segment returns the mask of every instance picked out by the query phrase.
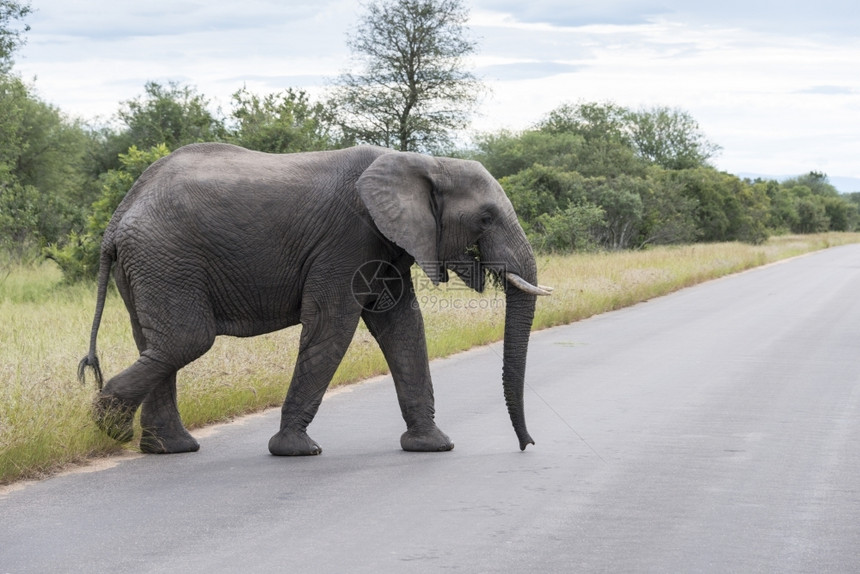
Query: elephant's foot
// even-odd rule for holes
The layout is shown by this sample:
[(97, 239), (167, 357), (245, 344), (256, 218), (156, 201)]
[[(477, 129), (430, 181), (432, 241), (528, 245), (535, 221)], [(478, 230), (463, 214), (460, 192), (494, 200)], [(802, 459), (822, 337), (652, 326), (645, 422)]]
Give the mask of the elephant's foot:
[(271, 454), (279, 456), (297, 456), (316, 455), (321, 454), (322, 450), (320, 446), (308, 436), (306, 432), (285, 428), (280, 431), (271, 438), (269, 442), (269, 450)]
[(188, 433), (186, 429), (182, 428), (168, 432), (164, 429), (158, 429), (143, 427), (140, 442), (140, 448), (142, 452), (153, 454), (165, 454), (195, 452), (199, 450), (200, 446), (197, 440)]
[(111, 395), (99, 395), (96, 399), (93, 406), (93, 417), (98, 427), (109, 436), (115, 440), (122, 443), (130, 441), (134, 435), (133, 424), (134, 416), (137, 406), (130, 405)]
[(418, 452), (434, 452), (449, 451), (454, 448), (454, 444), (447, 435), (434, 425), (431, 429), (412, 429), (408, 430), (402, 435), (400, 440), (402, 449), (407, 451)]

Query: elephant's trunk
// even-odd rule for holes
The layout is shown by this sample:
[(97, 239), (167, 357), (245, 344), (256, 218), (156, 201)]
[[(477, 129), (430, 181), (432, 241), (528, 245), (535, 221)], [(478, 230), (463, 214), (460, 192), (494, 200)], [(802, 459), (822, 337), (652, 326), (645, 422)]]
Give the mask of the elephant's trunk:
[(525, 377), (526, 360), (530, 331), (534, 315), (536, 296), (524, 292), (509, 285), (507, 290), (503, 364), (503, 386), (505, 399), (512, 424), (519, 440), (520, 449), (524, 451), (528, 444), (535, 444), (529, 433), (526, 426), (523, 401)]
[(526, 446), (534, 443), (526, 427), (524, 411), (524, 393), (526, 362), (530, 332), (535, 310), (536, 296), (540, 294), (549, 294), (546, 288), (537, 287), (537, 276), (534, 256), (523, 235), (523, 246), (514, 250), (516, 262), (505, 274), (506, 306), (504, 337), (503, 372), (503, 386), (505, 399), (512, 424), (519, 440), (520, 449), (525, 450)]

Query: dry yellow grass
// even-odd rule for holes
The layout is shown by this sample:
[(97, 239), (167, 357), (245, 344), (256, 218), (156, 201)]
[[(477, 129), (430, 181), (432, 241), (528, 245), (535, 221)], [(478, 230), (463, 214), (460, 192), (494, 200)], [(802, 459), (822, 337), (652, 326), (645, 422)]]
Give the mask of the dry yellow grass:
[[(62, 286), (59, 272), (50, 262), (36, 267), (11, 268), (7, 275), (0, 274), (0, 484), (53, 472), (67, 464), (119, 451), (123, 449), (99, 433), (90, 419), (89, 409), (95, 391), (93, 385), (79, 386), (74, 373), (78, 362), (86, 352), (95, 299), (94, 285)], [(637, 252), (617, 252), (538, 257), (540, 282), (555, 287), (553, 296), (539, 299), (534, 326), (538, 329), (563, 324), (658, 296), (699, 282), (829, 246), (860, 241), (860, 233), (834, 234), (778, 237), (761, 246), (722, 244), (658, 248)], [(196, 427), (277, 404), (283, 400), (294, 365), (299, 333), (296, 327), (252, 339), (219, 338), (211, 351), (179, 373), (180, 410), (187, 426)], [(417, 294), (423, 310), (430, 356), (439, 357), (501, 339), (504, 325), (504, 295), (490, 288), (480, 296), (455, 281), (443, 288), (428, 288), (423, 280)], [(109, 296), (99, 336), (99, 354), (107, 378), (120, 371), (137, 358), (124, 306), (115, 292)], [(373, 339), (362, 325), (333, 382), (334, 386), (385, 372), (386, 365)]]

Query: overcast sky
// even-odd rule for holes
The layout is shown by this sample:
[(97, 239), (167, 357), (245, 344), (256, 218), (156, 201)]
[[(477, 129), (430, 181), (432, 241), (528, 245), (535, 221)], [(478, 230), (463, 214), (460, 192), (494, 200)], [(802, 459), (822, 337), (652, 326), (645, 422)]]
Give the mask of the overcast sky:
[[(633, 108), (660, 105), (683, 108), (698, 120), (706, 135), (724, 149), (713, 163), (728, 172), (791, 175), (818, 169), (833, 177), (860, 177), (860, 11), (855, 0), (756, 1), (610, 0), (465, 0), (471, 14), (469, 30), (479, 49), (470, 63), (491, 88), (473, 122), (473, 130), (524, 129), (564, 102), (610, 101)], [(294, 86), (318, 95), (350, 62), (345, 39), (362, 10), (357, 0), (147, 0), (31, 0), (36, 12), (29, 19), (28, 43), (16, 56), (16, 70), (33, 79), (39, 95), (72, 116), (111, 118), (120, 102), (142, 94), (145, 81), (176, 81), (194, 86), (217, 106), (229, 109), (230, 94), (243, 86), (263, 94)]]

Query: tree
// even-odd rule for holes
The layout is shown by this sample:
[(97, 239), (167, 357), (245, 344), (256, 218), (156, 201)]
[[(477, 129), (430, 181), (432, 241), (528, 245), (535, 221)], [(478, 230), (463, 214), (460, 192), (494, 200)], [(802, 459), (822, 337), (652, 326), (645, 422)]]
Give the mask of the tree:
[(663, 107), (656, 107), (629, 113), (628, 117), (631, 140), (640, 157), (647, 161), (668, 169), (685, 169), (705, 166), (708, 160), (716, 154), (720, 148), (708, 140), (702, 132), (697, 121), (685, 111)]
[(127, 128), (123, 135), (124, 140), (121, 149), (127, 149), (133, 145), (141, 149), (148, 149), (163, 143), (171, 150), (190, 143), (222, 140), (224, 135), (224, 125), (207, 109), (208, 101), (192, 87), (170, 82), (166, 86), (155, 82), (146, 82), (144, 95), (122, 103), (117, 115)]
[(584, 137), (569, 132), (553, 133), (536, 129), (532, 129), (517, 133), (504, 130), (494, 133), (479, 134), (475, 139), (476, 150), (469, 154), (470, 158), (481, 162), (492, 175), (499, 179), (516, 174), (537, 164), (558, 168), (568, 171), (575, 171), (584, 145)]
[(829, 220), (829, 227), (831, 231), (852, 231), (856, 228), (860, 214), (856, 205), (842, 197), (826, 197), (824, 200), (825, 213)]
[(529, 239), (540, 252), (560, 253), (567, 253), (577, 250), (590, 250), (596, 248), (596, 243), (593, 231), (606, 226), (604, 209), (589, 202), (582, 203), (572, 203), (564, 210), (558, 209), (552, 213), (542, 213), (535, 222), (535, 232)]
[(540, 131), (558, 136), (565, 134), (583, 137), (583, 144), (570, 159), (568, 169), (577, 171), (586, 177), (614, 177), (622, 174), (633, 175), (644, 175), (645, 163), (637, 156), (629, 134), (628, 124), (629, 112), (626, 108), (610, 102), (601, 103), (589, 102), (576, 104), (564, 104), (549, 113), (537, 126)]
[(110, 170), (100, 176), (101, 192), (100, 197), (93, 203), (83, 231), (70, 233), (63, 245), (51, 245), (44, 249), (45, 257), (55, 261), (62, 271), (65, 282), (73, 282), (85, 279), (94, 279), (98, 272), (100, 248), (104, 232), (115, 210), (139, 176), (154, 162), (170, 153), (166, 145), (160, 144), (144, 152), (133, 146), (124, 154), (119, 154), (120, 168)]
[(640, 192), (643, 204), (643, 216), (638, 238), (636, 242), (636, 247), (644, 247), (651, 244), (668, 244), (691, 243), (696, 240), (698, 231), (696, 226), (695, 215), (698, 203), (694, 198), (686, 197), (683, 192), (683, 186), (671, 179), (669, 171), (653, 165), (649, 170), (646, 180), (647, 184)]
[(11, 75), (0, 75), (0, 244), (18, 258), (28, 255), (37, 247), (57, 240), (83, 221), (81, 206), (87, 204), (92, 184), (83, 166), (87, 140), (86, 133), (78, 122), (69, 120), (56, 108), (38, 99), (31, 88), (18, 77)]
[(534, 165), (513, 175), (501, 179), (500, 183), (511, 201), (524, 229), (528, 233), (539, 216), (543, 214), (550, 214), (566, 210), (571, 203), (586, 200), (583, 185), (584, 178), (575, 172), (566, 172), (557, 168), (547, 167), (540, 164)]
[(589, 192), (589, 200), (603, 209), (604, 213), (604, 224), (595, 230), (599, 242), (605, 247), (615, 250), (629, 248), (638, 236), (644, 212), (643, 203), (641, 195), (648, 186), (644, 179), (623, 175), (613, 179), (595, 178), (591, 184), (592, 188)]
[(856, 209), (860, 212), (860, 192), (853, 192), (851, 193), (843, 194), (842, 196), (846, 202), (850, 205), (854, 205)]
[(405, 151), (428, 151), (444, 149), (452, 144), (452, 131), (464, 128), (477, 100), (481, 85), (473, 74), (463, 70), (464, 58), (475, 51), (475, 44), (465, 37), (468, 12), (461, 0), (375, 0), (366, 5), (366, 12), (347, 42), (362, 70), (358, 73), (346, 72), (339, 77), (333, 99), (340, 112), (340, 121), (345, 134), (359, 142), (375, 144)]
[(784, 188), (789, 189), (799, 186), (805, 186), (811, 194), (824, 197), (839, 197), (838, 191), (829, 181), (828, 176), (824, 173), (815, 171), (811, 171), (806, 174), (785, 180), (782, 184)]
[(24, 41), (21, 34), (30, 30), (29, 25), (17, 26), (14, 22), (23, 20), (32, 11), (29, 2), (19, 2), (15, 0), (0, 0), (0, 74), (8, 72), (12, 64), (12, 54)]
[(849, 195), (841, 195), (835, 187), (829, 183), (826, 174), (813, 171), (797, 177), (788, 179), (777, 185), (779, 199), (771, 202), (779, 207), (779, 212), (772, 209), (771, 218), (782, 222), (781, 228), (790, 230), (796, 233), (814, 233), (826, 231), (853, 231), (860, 221), (860, 213)]
[(305, 91), (288, 89), (280, 93), (274, 93), (263, 96), (253, 94), (243, 88), (232, 95), (233, 109), (231, 115), (235, 123), (233, 131), (228, 135), (227, 140), (237, 145), (250, 149), (272, 153), (282, 153), (323, 150), (335, 147), (340, 143), (337, 139), (333, 115), (322, 103), (312, 103)]
[(830, 221), (823, 201), (813, 195), (808, 195), (797, 200), (798, 222), (797, 227), (792, 230), (799, 233), (817, 233), (827, 231), (830, 225)]

